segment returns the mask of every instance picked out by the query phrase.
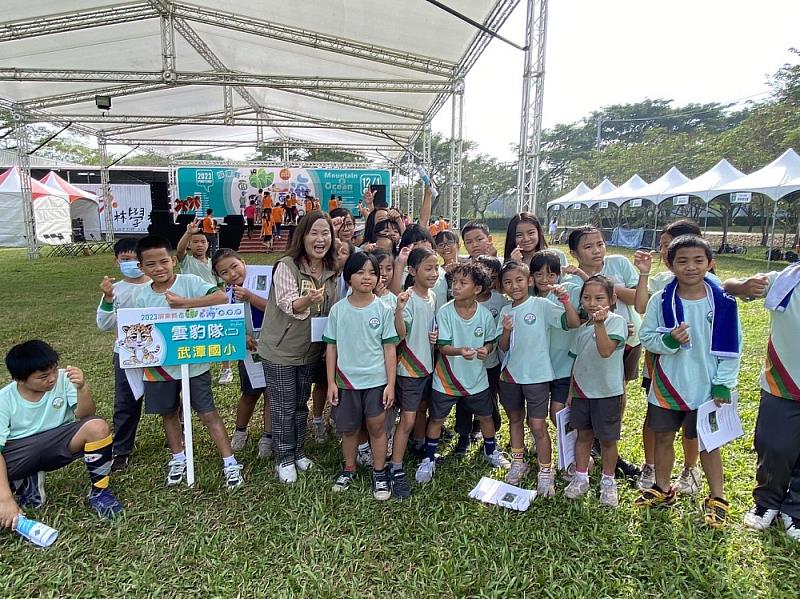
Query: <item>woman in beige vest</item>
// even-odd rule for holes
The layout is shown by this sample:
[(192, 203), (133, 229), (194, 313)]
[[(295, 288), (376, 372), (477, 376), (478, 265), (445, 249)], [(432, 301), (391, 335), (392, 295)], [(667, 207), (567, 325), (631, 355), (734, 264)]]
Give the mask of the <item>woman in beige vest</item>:
[(276, 471), (281, 482), (292, 483), (297, 481), (297, 470), (307, 471), (314, 464), (304, 455), (304, 443), (307, 425), (308, 404), (312, 383), (321, 365), (323, 343), (311, 341), (312, 319), (326, 316), (336, 299), (336, 275), (334, 263), (333, 226), (328, 216), (320, 211), (313, 211), (300, 219), (290, 247), (286, 254), (276, 265), (273, 272), (273, 282), (267, 304), (258, 350), (264, 369), (272, 419), (274, 447), (277, 459)]

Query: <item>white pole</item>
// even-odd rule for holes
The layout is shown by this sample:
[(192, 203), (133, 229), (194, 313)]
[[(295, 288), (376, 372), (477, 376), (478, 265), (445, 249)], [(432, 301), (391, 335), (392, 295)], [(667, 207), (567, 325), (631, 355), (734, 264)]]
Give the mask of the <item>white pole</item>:
[(778, 202), (777, 198), (774, 202), (774, 207), (771, 228), (770, 237), (768, 245), (768, 249), (767, 254), (768, 258), (767, 263), (767, 269), (768, 271), (770, 266), (771, 260), (772, 248), (774, 241), (774, 234), (776, 219), (778, 208)]
[(187, 483), (189, 487), (194, 487), (195, 477), (193, 447), (192, 422), (192, 417), (190, 397), (190, 387), (189, 364), (181, 364), (181, 389), (183, 416), (184, 446), (184, 450), (187, 462)]

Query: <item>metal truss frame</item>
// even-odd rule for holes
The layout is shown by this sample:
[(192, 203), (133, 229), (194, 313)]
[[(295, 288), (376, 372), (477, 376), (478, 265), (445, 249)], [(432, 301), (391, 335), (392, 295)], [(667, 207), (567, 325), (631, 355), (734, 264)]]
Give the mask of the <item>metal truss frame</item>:
[(107, 150), (107, 143), (105, 138), (102, 134), (97, 137), (101, 158), (100, 172), (101, 184), (100, 193), (102, 198), (105, 224), (106, 224), (106, 241), (114, 242), (113, 219), (113, 213), (110, 188), (109, 167), (109, 158)]
[(451, 221), (451, 227), (456, 230), (460, 230), (460, 217), (462, 185), (463, 139), (464, 93), (464, 80), (457, 80), (453, 89), (452, 100), (451, 135), (450, 146), (451, 150), (450, 165), (450, 197), (449, 214)]
[(546, 35), (548, 0), (527, 0), (526, 41), (528, 48), (525, 55), (523, 82), (522, 109), (520, 127), (517, 192), (517, 212), (528, 211), (535, 213), (537, 209), (537, 200), (539, 181), (539, 171), (545, 65)]
[(40, 254), (36, 235), (32, 193), (29, 154), (29, 140), (27, 126), (24, 113), (20, 112), (17, 106), (11, 110), (14, 124), (14, 131), (17, 148), (17, 163), (19, 171), (23, 208), (26, 242), (28, 259), (38, 259)]
[[(391, 165), (387, 163), (363, 162), (364, 163), (352, 162), (325, 162), (303, 161), (290, 161), (288, 165), (283, 161), (226, 161), (223, 166), (238, 167), (288, 167), (344, 169), (360, 168), (367, 169), (391, 169)], [(207, 166), (210, 164), (206, 161), (190, 160), (183, 160), (177, 159), (170, 162), (172, 167), (188, 166)]]

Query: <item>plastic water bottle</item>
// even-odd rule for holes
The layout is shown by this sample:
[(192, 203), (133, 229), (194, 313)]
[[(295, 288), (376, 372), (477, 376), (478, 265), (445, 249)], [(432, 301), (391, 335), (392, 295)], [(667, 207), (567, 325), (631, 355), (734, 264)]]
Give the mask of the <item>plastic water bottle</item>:
[(16, 532), (29, 541), (38, 546), (44, 548), (48, 547), (54, 543), (59, 535), (58, 531), (42, 523), (35, 520), (29, 519), (23, 515), (19, 515), (17, 521)]
[(420, 177), (423, 182), (431, 191), (432, 198), (436, 199), (439, 195), (438, 191), (433, 183), (430, 178), (425, 168), (421, 165), (416, 165), (416, 169)]

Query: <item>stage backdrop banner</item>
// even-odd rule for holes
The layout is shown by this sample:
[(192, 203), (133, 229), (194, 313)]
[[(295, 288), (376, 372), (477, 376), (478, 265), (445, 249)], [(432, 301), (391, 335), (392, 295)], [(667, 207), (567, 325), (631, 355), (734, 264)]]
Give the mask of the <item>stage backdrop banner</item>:
[(270, 167), (237, 168), (215, 167), (178, 167), (177, 172), (178, 197), (198, 196), (202, 199), (198, 213), (204, 214), (207, 208), (212, 208), (215, 218), (231, 214), (239, 214), (248, 203), (251, 195), (257, 194), (258, 190), (270, 191), (274, 199), (281, 201), (293, 192), (302, 200), (307, 194), (319, 199), (323, 210), (328, 210), (328, 201), (331, 195), (341, 196), (344, 207), (354, 211), (361, 200), (363, 190), (372, 185), (386, 185), (386, 198), (390, 205), (391, 175), (388, 170), (342, 169), (313, 169)]

